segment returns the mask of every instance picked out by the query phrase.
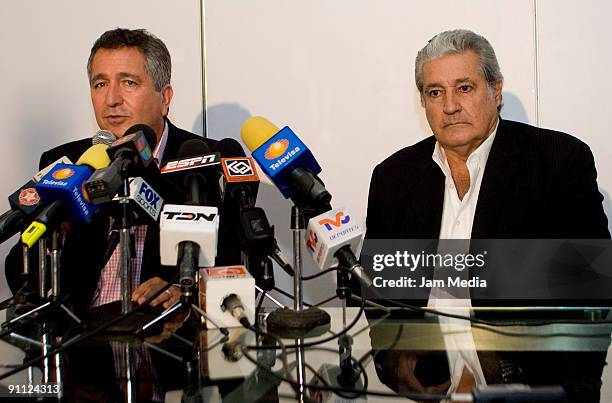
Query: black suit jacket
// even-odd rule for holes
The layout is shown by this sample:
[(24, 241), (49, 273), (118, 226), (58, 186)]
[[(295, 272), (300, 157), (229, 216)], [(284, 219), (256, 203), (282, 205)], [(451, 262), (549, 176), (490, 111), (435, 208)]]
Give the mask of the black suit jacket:
[[(588, 146), (578, 139), (567, 134), (500, 119), (496, 135), (487, 162), (477, 203), (472, 232), (472, 239), (528, 239), (532, 238), (609, 239), (610, 235), (602, 205), (603, 198), (598, 190), (593, 156)], [(366, 239), (438, 239), (441, 225), (445, 178), (439, 167), (432, 159), (435, 141), (434, 136), (398, 151), (377, 166), (372, 175), (368, 202)], [(600, 379), (605, 361), (606, 352), (582, 353), (546, 353), (529, 352), (508, 354), (524, 370), (514, 381), (532, 384), (561, 384), (566, 390), (572, 402), (599, 402)], [(522, 306), (528, 301), (519, 301)], [(426, 301), (414, 303), (424, 305)]]
[[(103, 265), (103, 258), (108, 242), (109, 214), (102, 208), (88, 224), (71, 228), (66, 235), (61, 257), (61, 286), (63, 295), (71, 294), (69, 301), (74, 308), (84, 315), (91, 303)], [(218, 199), (210, 203), (219, 206), (220, 226), (216, 265), (240, 264), (240, 251), (236, 217), (230, 214), (225, 214), (226, 206), (220, 204)], [(159, 248), (159, 231), (158, 227), (148, 226), (144, 248), (141, 275), (141, 282), (156, 276), (169, 280), (176, 274), (176, 267), (161, 266)], [(168, 137), (162, 160), (164, 162), (178, 157), (180, 146), (189, 139), (198, 139), (205, 141), (212, 151), (216, 150), (218, 140), (208, 139), (178, 128), (168, 121)], [(75, 163), (85, 150), (91, 146), (91, 137), (61, 145), (43, 153), (40, 159), (40, 169), (65, 156)], [(21, 285), (19, 274), (22, 269), (21, 244), (17, 244), (10, 252), (6, 259), (5, 268), (8, 283), (13, 293), (17, 291)], [(33, 264), (38, 261), (36, 247), (31, 251)], [(36, 272), (36, 265), (32, 268)], [(180, 188), (183, 184), (177, 184)]]
[[(477, 203), (472, 232), (472, 239), (551, 238), (597, 239), (610, 238), (602, 203), (603, 198), (598, 190), (593, 156), (588, 146), (576, 138), (564, 133), (533, 127), (525, 124), (500, 119), (496, 135), (487, 162)], [(371, 180), (367, 213), (367, 238), (380, 239), (438, 239), (441, 225), (445, 178), (438, 165), (431, 159), (436, 139), (432, 136), (414, 145), (404, 148), (386, 159), (375, 168)]]

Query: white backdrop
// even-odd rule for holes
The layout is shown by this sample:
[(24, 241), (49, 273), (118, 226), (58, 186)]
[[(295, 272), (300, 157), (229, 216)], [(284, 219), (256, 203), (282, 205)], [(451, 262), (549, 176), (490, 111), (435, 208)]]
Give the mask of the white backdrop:
[[(414, 57), (435, 33), (452, 28), (469, 28), (486, 36), (495, 48), (506, 80), (504, 91), (504, 117), (532, 123), (536, 123), (536, 105), (535, 8), (532, 1), (466, 1), (408, 2), (401, 0), (370, 1), (366, 0), (314, 0), (306, 2), (275, 0), (207, 0), (205, 10), (206, 63), (208, 120), (211, 134), (239, 137), (240, 124), (250, 115), (263, 115), (280, 126), (289, 125), (312, 150), (323, 169), (321, 176), (333, 197), (333, 206), (350, 208), (354, 217), (364, 221), (370, 176), (374, 166), (395, 151), (431, 135), (414, 82)], [(266, 209), (284, 249), (290, 248), (289, 217), (290, 205), (272, 185), (262, 187), (258, 201)], [(306, 301), (317, 302), (335, 293), (333, 283), (326, 277), (305, 285)], [(292, 283), (280, 272), (276, 281), (289, 291)], [(311, 273), (317, 269), (307, 256), (304, 272)]]

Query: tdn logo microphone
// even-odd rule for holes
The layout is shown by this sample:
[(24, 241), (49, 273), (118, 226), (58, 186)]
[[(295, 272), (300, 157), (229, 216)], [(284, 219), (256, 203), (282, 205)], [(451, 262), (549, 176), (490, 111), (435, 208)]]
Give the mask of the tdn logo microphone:
[(319, 221), (319, 225), (324, 225), (325, 227), (328, 231), (332, 231), (333, 227), (338, 228), (342, 225), (344, 225), (350, 222), (350, 217), (349, 215), (345, 215), (344, 212), (340, 211), (340, 212), (336, 213), (335, 220), (329, 219), (331, 218), (326, 218)]
[(309, 232), (309, 237), (307, 241), (306, 242), (307, 247), (314, 253), (315, 249), (317, 245), (318, 239), (316, 233), (314, 233), (311, 229)]

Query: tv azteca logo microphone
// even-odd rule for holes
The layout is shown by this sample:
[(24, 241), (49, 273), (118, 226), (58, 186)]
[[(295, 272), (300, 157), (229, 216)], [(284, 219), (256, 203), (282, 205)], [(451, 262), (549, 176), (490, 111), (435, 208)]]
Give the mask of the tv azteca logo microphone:
[(318, 242), (318, 238), (316, 234), (311, 229), (309, 232), (309, 237), (306, 242), (307, 247), (311, 250), (310, 251), (314, 253)]
[(350, 215), (345, 215), (343, 211), (338, 211), (335, 216), (335, 219), (327, 218), (320, 220), (319, 224), (325, 227), (328, 231), (333, 231), (335, 226), (336, 229), (350, 222)]

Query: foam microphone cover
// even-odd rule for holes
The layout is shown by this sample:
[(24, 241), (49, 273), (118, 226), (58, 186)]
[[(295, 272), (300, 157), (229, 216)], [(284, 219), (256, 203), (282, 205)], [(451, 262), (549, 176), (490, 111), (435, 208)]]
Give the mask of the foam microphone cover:
[(92, 143), (93, 145), (100, 144), (104, 144), (110, 146), (116, 139), (116, 138), (110, 131), (104, 130), (99, 130), (92, 138)]
[(182, 159), (201, 155), (211, 153), (211, 149), (203, 140), (197, 139), (190, 139), (182, 144), (178, 152), (177, 158)]
[[(184, 159), (203, 155), (212, 153), (210, 147), (203, 140), (197, 139), (190, 139), (180, 146), (177, 156), (178, 159)], [(183, 184), (188, 194), (190, 190), (190, 179), (195, 176), (199, 181), (201, 187), (199, 190), (200, 194), (205, 193), (207, 194), (206, 200), (210, 199), (210, 196), (215, 196), (210, 193), (208, 184), (209, 182), (207, 173), (203, 173), (201, 169), (186, 170), (183, 177)]]
[(77, 161), (75, 165), (85, 165), (90, 167), (94, 170), (106, 167), (111, 163), (110, 159), (106, 151), (109, 145), (103, 144), (94, 144), (87, 149), (80, 157)]
[(279, 128), (267, 119), (260, 116), (253, 116), (244, 122), (241, 128), (241, 137), (244, 143), (250, 151), (253, 151), (262, 145), (277, 133), (279, 132)]
[(152, 128), (147, 125), (143, 124), (137, 124), (127, 129), (124, 135), (126, 136), (130, 134), (135, 133), (139, 131), (142, 131), (152, 152), (153, 152), (157, 144), (157, 137), (155, 133)]
[(245, 157), (246, 155), (241, 145), (235, 140), (231, 138), (224, 138), (217, 143), (216, 147), (216, 151), (220, 153), (222, 158)]

